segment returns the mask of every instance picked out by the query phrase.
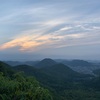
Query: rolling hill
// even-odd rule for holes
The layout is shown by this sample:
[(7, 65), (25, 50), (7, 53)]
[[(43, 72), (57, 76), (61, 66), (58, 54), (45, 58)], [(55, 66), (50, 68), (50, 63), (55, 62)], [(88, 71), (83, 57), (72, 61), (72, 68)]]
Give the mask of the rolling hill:
[(49, 58), (46, 58), (36, 64), (35, 67), (38, 68), (47, 67), (55, 65), (57, 63), (55, 61)]

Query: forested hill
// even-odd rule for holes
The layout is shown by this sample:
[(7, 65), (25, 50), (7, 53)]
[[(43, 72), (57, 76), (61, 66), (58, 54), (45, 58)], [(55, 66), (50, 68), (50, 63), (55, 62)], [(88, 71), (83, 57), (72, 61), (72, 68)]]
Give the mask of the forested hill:
[[(96, 77), (88, 74), (81, 74), (72, 70), (70, 67), (61, 63), (57, 63), (50, 59), (45, 59), (42, 63), (44, 65), (37, 67), (26, 65), (21, 65), (13, 67), (3, 62), (0, 62), (0, 100), (99, 100), (100, 98), (100, 81), (99, 74), (97, 78), (97, 75)], [(45, 66), (49, 64), (47, 63), (50, 63), (49, 66)], [(41, 62), (38, 62), (40, 66), (40, 64)], [(49, 60), (51, 61), (48, 61)]]
[(27, 77), (21, 72), (14, 73), (16, 72), (12, 70), (11, 66), (9, 66), (9, 65), (2, 62), (0, 62), (0, 100), (53, 100), (53, 99), (48, 89), (46, 89), (40, 86), (39, 82), (33, 77)]

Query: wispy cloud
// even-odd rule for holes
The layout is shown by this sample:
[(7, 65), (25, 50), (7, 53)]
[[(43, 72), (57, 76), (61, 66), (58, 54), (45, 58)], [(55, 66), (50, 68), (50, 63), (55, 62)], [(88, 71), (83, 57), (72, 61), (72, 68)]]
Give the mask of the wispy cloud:
[[(41, 32), (37, 30), (38, 31), (34, 31), (31, 30), (26, 32), (27, 33), (25, 37), (25, 32), (21, 35), (10, 41), (1, 45), (0, 48), (1, 50), (4, 49), (12, 48), (17, 46), (20, 47), (20, 50), (25, 50), (29, 49), (27, 50), (31, 49), (35, 50), (33, 49), (35, 48), (42, 45), (46, 45), (47, 44), (48, 45), (56, 43), (59, 41), (61, 42), (63, 39), (72, 38), (79, 38), (81, 34), (79, 35), (80, 34), (76, 34), (66, 35), (68, 34), (64, 35), (60, 35), (62, 34), (57, 35), (56, 33), (54, 34), (48, 34), (42, 35), (36, 32)], [(33, 32), (35, 33), (32, 33)], [(45, 46), (44, 47), (45, 49)]]
[[(19, 47), (19, 50), (24, 51), (30, 51), (45, 48), (45, 44), (46, 46), (46, 48), (52, 47), (50, 48), (54, 47), (55, 44), (55, 47), (63, 47), (64, 41), (66, 45), (66, 46), (79, 45), (84, 43), (81, 43), (85, 41), (88, 40), (89, 36), (90, 36), (91, 36), (90, 38), (92, 37), (93, 40), (94, 36), (98, 36), (97, 35), (99, 36), (100, 34), (90, 35), (88, 34), (90, 33), (86, 34), (78, 33), (79, 34), (75, 33), (71, 34), (67, 34), (67, 31), (65, 30), (70, 29), (72, 28), (66, 28), (64, 27), (57, 31), (52, 34), (53, 33), (49, 34), (44, 34), (43, 36), (43, 32), (38, 30), (31, 30), (24, 32), (19, 36), (16, 37), (12, 40), (8, 42), (1, 45), (0, 48), (1, 50), (10, 48)], [(62, 34), (62, 31), (66, 31), (66, 34)], [(83, 39), (82, 42), (81, 41), (81, 39)], [(85, 43), (85, 44), (89, 44), (87, 43), (89, 42)], [(90, 40), (89, 43), (91, 42)], [(38, 48), (41, 47), (43, 48)]]
[[(10, 41), (5, 43), (0, 46), (0, 50), (11, 48), (19, 47), (19, 50), (24, 51), (31, 51), (44, 48), (48, 48), (68, 46), (78, 45), (87, 44), (85, 45), (90, 44), (99, 43), (99, 40), (97, 39), (100, 35), (100, 25), (98, 24), (85, 23), (79, 24), (81, 23), (77, 24), (78, 23), (70, 24), (65, 24), (62, 28), (62, 26), (57, 29), (58, 30), (51, 31), (49, 34), (49, 30), (51, 30), (53, 28), (59, 27), (56, 25), (60, 24), (58, 25), (62, 25), (65, 23), (62, 21), (57, 21), (57, 23), (56, 20), (55, 20), (50, 22), (50, 21), (43, 23), (42, 24), (44, 25), (39, 25), (36, 29), (32, 29), (24, 31), (21, 33), (17, 35)], [(93, 33), (96, 32), (95, 34)]]

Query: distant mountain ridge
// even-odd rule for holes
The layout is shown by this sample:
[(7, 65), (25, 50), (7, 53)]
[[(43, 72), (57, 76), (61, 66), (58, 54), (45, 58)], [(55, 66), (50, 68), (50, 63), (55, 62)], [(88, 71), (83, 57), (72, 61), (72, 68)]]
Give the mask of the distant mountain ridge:
[(74, 66), (90, 66), (92, 64), (87, 61), (81, 60), (71, 60), (69, 61), (62, 61), (62, 63), (67, 65)]
[(33, 66), (37, 64), (39, 61), (21, 61), (23, 62), (19, 61), (3, 61), (6, 63), (10, 65), (11, 66), (12, 66), (25, 65)]
[(4, 62), (12, 66), (22, 65), (26, 65), (33, 66), (36, 68), (39, 68), (52, 66), (58, 63), (62, 63), (67, 66), (71, 68), (71, 69), (80, 73), (86, 74), (90, 74), (94, 75), (93, 70), (100, 69), (100, 64), (95, 62), (90, 62), (83, 60), (78, 59), (72, 60), (65, 60), (61, 59), (55, 60), (57, 59), (53, 60), (49, 58), (46, 58), (40, 61), (26, 61), (22, 62), (18, 61), (6, 61)]
[(68, 66), (75, 71), (79, 72), (80, 73), (86, 74), (90, 74), (94, 75), (93, 70), (98, 69), (100, 68), (98, 65), (94, 64), (84, 60), (69, 60), (71, 61), (65, 60), (63, 60), (60, 62)]

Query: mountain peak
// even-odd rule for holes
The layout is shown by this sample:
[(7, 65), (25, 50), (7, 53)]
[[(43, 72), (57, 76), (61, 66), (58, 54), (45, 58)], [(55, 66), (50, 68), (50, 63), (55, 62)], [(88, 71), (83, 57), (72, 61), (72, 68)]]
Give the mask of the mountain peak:
[(40, 61), (40, 62), (36, 64), (36, 67), (41, 68), (42, 67), (46, 67), (55, 65), (57, 63), (55, 61), (49, 58), (46, 58)]
[(51, 62), (49, 61), (55, 62), (53, 59), (49, 58), (46, 58), (40, 61), (48, 61)]

